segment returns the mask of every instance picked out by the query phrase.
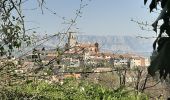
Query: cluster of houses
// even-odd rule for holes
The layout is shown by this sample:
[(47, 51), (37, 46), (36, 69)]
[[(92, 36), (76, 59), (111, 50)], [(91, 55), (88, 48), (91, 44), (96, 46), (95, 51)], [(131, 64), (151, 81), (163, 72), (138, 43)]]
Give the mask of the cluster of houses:
[[(110, 71), (115, 67), (126, 67), (132, 69), (138, 67), (144, 67), (149, 66), (149, 58), (142, 57), (135, 54), (117, 54), (109, 52), (101, 52), (99, 48), (99, 43), (79, 43), (76, 38), (75, 34), (71, 32), (69, 32), (68, 39), (67, 43), (65, 45), (62, 49), (46, 50), (43, 47), (42, 50), (33, 50), (33, 52), (27, 56), (26, 57), (24, 61), (24, 66), (31, 67), (35, 66), (34, 62), (37, 61), (39, 61), (43, 63), (42, 67), (43, 66), (44, 66), (52, 64), (54, 68), (58, 71), (63, 71), (63, 67), (66, 68), (72, 68), (85, 67), (89, 67), (93, 68), (93, 71), (96, 72), (100, 72), (108, 70)], [(70, 76), (70, 75), (71, 74), (66, 75), (65, 73), (66, 76)], [(76, 75), (71, 75), (71, 76), (75, 76)]]
[[(67, 62), (69, 62), (67, 66), (71, 67), (88, 66), (100, 67), (115, 66), (113, 67), (120, 66), (126, 66), (130, 68), (138, 67), (143, 66), (149, 66), (149, 59), (144, 57), (139, 56), (134, 54), (116, 54), (109, 52), (100, 52), (99, 48), (99, 44), (97, 42), (95, 43), (78, 43), (78, 42), (75, 36), (72, 32), (70, 32), (68, 37), (68, 41), (65, 46), (65, 51), (63, 56), (62, 59), (64, 63)], [(55, 56), (55, 53), (54, 54)]]
[[(81, 67), (86, 66), (86, 67), (90, 66), (95, 67), (117, 67), (122, 66), (130, 68), (138, 67), (143, 66), (149, 66), (150, 63), (149, 58), (139, 56), (135, 54), (127, 54), (129, 53), (123, 54), (117, 54), (109, 52), (100, 52), (99, 48), (99, 44), (97, 42), (95, 43), (79, 43), (76, 38), (74, 33), (70, 32), (69, 31), (68, 41), (62, 50), (55, 50), (57, 49), (51, 50), (38, 50), (42, 52), (38, 54), (39, 53), (29, 54), (31, 55), (27, 56), (27, 60), (30, 59), (32, 61), (39, 58), (44, 62), (48, 63), (51, 60), (55, 58), (59, 60), (59, 63), (55, 63), (58, 64), (63, 65), (67, 67)], [(37, 52), (36, 50), (35, 52)]]

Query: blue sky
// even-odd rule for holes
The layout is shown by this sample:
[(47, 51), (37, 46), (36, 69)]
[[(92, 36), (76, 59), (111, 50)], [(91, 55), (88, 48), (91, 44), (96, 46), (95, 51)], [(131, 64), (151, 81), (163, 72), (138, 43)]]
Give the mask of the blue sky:
[[(146, 36), (144, 35), (151, 36), (155, 36), (155, 34), (153, 31), (149, 32), (145, 31), (142, 31), (136, 23), (130, 21), (131, 19), (132, 18), (139, 21), (147, 21), (148, 23), (152, 23), (156, 18), (156, 14), (154, 13), (150, 13), (148, 7), (149, 6), (144, 6), (143, 1), (144, 0), (95, 0), (87, 1), (89, 0), (84, 0), (84, 2), (88, 4), (82, 11), (82, 17), (77, 19), (77, 25), (71, 29), (74, 31), (76, 31), (82, 34), (104, 35), (135, 35)], [(42, 15), (40, 8), (39, 8), (35, 10), (28, 10), (28, 8), (31, 9), (37, 7), (38, 5), (35, 0), (30, 0), (24, 4), (24, 6), (25, 10), (23, 10), (26, 17), (25, 17), (27, 28), (29, 28), (40, 27), (36, 30), (38, 33), (42, 33), (53, 34), (59, 32), (63, 32), (64, 29), (67, 29), (68, 24), (63, 24), (64, 20), (60, 17), (64, 17), (69, 20), (75, 17), (76, 9), (78, 9), (80, 4), (80, 0), (46, 0), (46, 2), (45, 6), (49, 8), (51, 10), (56, 13), (56, 15), (52, 14), (49, 10), (44, 9), (44, 14)], [(75, 30), (75, 27), (80, 28), (77, 30)]]

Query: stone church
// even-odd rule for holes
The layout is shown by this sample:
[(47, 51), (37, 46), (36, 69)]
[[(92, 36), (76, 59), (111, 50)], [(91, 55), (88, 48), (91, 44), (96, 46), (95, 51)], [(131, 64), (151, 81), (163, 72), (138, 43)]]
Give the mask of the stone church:
[(95, 54), (99, 53), (99, 45), (96, 41), (96, 43), (79, 43), (77, 40), (76, 35), (75, 37), (75, 32), (69, 32), (68, 37), (68, 41), (65, 45), (65, 50), (69, 53), (84, 53)]

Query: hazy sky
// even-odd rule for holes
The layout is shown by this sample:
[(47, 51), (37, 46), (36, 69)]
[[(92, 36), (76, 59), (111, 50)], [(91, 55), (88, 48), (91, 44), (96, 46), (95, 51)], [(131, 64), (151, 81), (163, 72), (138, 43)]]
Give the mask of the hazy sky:
[[(82, 9), (82, 17), (77, 19), (77, 24), (78, 25), (74, 26), (80, 28), (76, 31), (82, 34), (87, 34), (108, 35), (138, 35), (142, 36), (146, 35), (150, 36), (154, 36), (156, 34), (152, 31), (148, 32), (146, 31), (142, 31), (137, 24), (129, 20), (132, 18), (136, 20), (151, 23), (156, 19), (156, 14), (154, 13), (150, 13), (148, 7), (149, 6), (144, 6), (143, 1), (144, 0), (95, 0), (87, 1), (89, 0), (85, 0), (83, 1), (89, 5)], [(33, 9), (37, 7), (38, 5), (35, 0), (30, 0), (24, 4), (24, 11), (26, 18), (26, 22), (27, 28), (41, 27), (35, 31), (39, 33), (44, 33), (53, 34), (59, 32), (63, 32), (64, 28), (66, 30), (68, 25), (63, 23), (65, 21), (61, 18), (64, 17), (69, 20), (75, 17), (76, 9), (78, 9), (80, 4), (80, 0), (46, 0), (46, 2), (45, 6), (52, 11), (56, 13), (57, 14), (53, 14), (48, 10), (43, 8), (44, 14), (42, 15), (40, 8), (34, 10), (30, 10), (28, 9)], [(75, 31), (74, 27), (73, 31)]]

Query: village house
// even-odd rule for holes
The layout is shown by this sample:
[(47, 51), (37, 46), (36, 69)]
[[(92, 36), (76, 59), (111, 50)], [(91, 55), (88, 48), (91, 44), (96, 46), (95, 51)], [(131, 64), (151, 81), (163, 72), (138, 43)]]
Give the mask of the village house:
[[(86, 64), (91, 64), (91, 62), (89, 62), (91, 58), (90, 58), (92, 54), (97, 54), (99, 51), (99, 45), (96, 41), (96, 43), (78, 43), (78, 42), (74, 34), (74, 32), (69, 32), (68, 41), (65, 45), (65, 51), (67, 51), (63, 54), (65, 55), (63, 60), (65, 60), (67, 58), (67, 62), (71, 63), (69, 64), (71, 65), (78, 66), (76, 67), (81, 66), (82, 66)], [(69, 58), (70, 61), (68, 61)]]
[[(68, 42), (66, 44), (65, 49), (68, 51), (65, 53), (70, 54), (71, 59), (72, 57), (72, 55), (78, 55), (79, 57), (80, 58), (76, 58), (78, 63), (80, 64), (83, 63), (89, 65), (96, 66), (102, 62), (107, 63), (114, 66), (128, 66), (126, 67), (131, 68), (143, 66), (148, 66), (149, 64), (149, 60), (146, 58), (133, 54), (115, 54), (107, 52), (99, 52), (99, 45), (96, 41), (96, 43), (78, 43), (75, 36), (74, 36), (73, 32), (69, 32)], [(75, 62), (75, 60), (70, 59), (70, 63)]]
[(149, 59), (147, 58), (132, 54), (113, 54), (112, 58), (111, 59), (111, 64), (112, 62), (113, 66), (117, 67), (115, 66), (127, 66), (128, 68), (141, 67), (141, 66), (144, 67), (149, 66)]
[[(51, 61), (53, 61), (52, 65), (54, 66), (63, 65), (66, 67), (81, 67), (85, 66), (92, 67), (99, 67), (99, 68), (103, 67), (107, 68), (108, 67), (112, 68), (117, 67), (121, 67), (121, 66), (129, 68), (132, 68), (144, 66), (148, 66), (149, 64), (149, 60), (143, 57), (132, 54), (114, 54), (111, 52), (100, 52), (99, 49), (99, 45), (96, 41), (96, 43), (79, 43), (76, 38), (73, 32), (69, 32), (68, 35), (68, 40), (63, 49), (62, 47), (62, 54), (60, 54), (59, 49), (47, 50), (35, 50), (34, 54), (31, 54), (27, 56), (27, 62), (32, 61), (38, 60), (39, 59), (38, 57), (39, 55), (41, 59), (44, 64), (45, 65), (49, 63)], [(101, 70), (105, 70), (107, 69), (103, 69)]]

